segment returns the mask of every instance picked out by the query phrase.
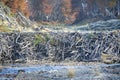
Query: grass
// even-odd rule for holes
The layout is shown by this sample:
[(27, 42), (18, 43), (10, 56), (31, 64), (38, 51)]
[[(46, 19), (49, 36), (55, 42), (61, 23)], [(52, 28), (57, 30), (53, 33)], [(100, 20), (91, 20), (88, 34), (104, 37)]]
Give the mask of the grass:
[(36, 46), (37, 44), (45, 42), (45, 40), (44, 36), (43, 36), (40, 34), (35, 34), (35, 38), (34, 43)]
[(0, 25), (0, 32), (11, 32), (10, 28), (7, 27), (9, 26), (4, 25)]
[(102, 63), (103, 62), (107, 64), (112, 64), (113, 62), (113, 60), (114, 56), (110, 54), (106, 54), (102, 53), (101, 56)]
[(52, 35), (47, 34), (41, 35), (43, 34), (35, 34), (35, 38), (33, 42), (35, 46), (36, 45), (40, 43), (44, 43), (49, 41), (49, 44), (53, 46), (55, 46), (61, 43), (61, 42), (52, 37), (50, 36)]
[(56, 40), (53, 38), (51, 38), (50, 41), (50, 45), (54, 45), (52, 46), (56, 45)]

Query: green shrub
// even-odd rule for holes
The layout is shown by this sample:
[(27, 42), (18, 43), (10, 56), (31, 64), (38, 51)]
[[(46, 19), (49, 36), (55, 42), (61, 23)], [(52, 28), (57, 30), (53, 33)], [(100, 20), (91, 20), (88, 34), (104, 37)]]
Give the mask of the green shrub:
[(52, 38), (50, 40), (50, 45), (51, 45), (55, 46), (56, 44), (56, 39)]
[(90, 39), (97, 38), (97, 37), (94, 33), (90, 33), (88, 34), (87, 34), (86, 38)]
[(39, 34), (35, 34), (35, 38), (34, 43), (36, 45), (40, 43), (44, 43), (45, 41), (45, 37)]
[(62, 41), (58, 40), (54, 38), (51, 38), (49, 43), (51, 44), (49, 45), (56, 46), (62, 44)]

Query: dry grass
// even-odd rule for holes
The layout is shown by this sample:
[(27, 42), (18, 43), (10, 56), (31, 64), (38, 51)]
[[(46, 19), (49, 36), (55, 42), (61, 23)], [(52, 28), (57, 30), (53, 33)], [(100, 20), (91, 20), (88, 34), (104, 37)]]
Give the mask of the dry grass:
[(102, 53), (101, 58), (102, 62), (109, 64), (112, 64), (113, 63), (113, 59), (115, 56), (111, 54), (106, 54)]
[(11, 31), (8, 27), (4, 25), (0, 25), (0, 32), (11, 32)]
[(69, 68), (68, 71), (68, 76), (67, 74), (68, 78), (73, 78), (75, 75), (75, 69), (73, 68)]

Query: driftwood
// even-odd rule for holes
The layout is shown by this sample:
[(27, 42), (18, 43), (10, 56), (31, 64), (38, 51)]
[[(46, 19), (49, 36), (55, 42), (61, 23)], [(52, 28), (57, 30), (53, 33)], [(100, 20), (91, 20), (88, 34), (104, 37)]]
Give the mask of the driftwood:
[(114, 55), (114, 56), (119, 58), (120, 56), (120, 32), (118, 31), (114, 31), (116, 32), (105, 33), (99, 32), (101, 33), (89, 33), (83, 34), (75, 32), (76, 33), (46, 33), (48, 34), (44, 33), (0, 33), (0, 60), (3, 62), (9, 61), (12, 62), (19, 60), (18, 59), (22, 61), (33, 60), (43, 60), (62, 61), (66, 60), (77, 61), (96, 61), (100, 60), (101, 56), (101, 55), (104, 51), (105, 53)]

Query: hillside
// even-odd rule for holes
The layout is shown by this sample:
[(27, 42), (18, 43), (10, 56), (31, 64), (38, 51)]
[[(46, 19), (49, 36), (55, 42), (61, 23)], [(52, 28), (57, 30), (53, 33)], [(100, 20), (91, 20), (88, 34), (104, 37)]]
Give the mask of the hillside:
[(87, 23), (101, 20), (118, 19), (120, 18), (120, 0), (26, 0), (15, 0), (11, 1), (7, 0), (1, 0), (4, 4), (11, 8), (11, 11), (15, 13), (19, 11), (23, 13), (25, 16), (29, 18), (33, 21), (42, 22), (40, 23), (47, 24), (49, 23), (54, 24), (60, 23), (67, 24), (75, 24), (80, 23), (78, 24), (83, 24)]

